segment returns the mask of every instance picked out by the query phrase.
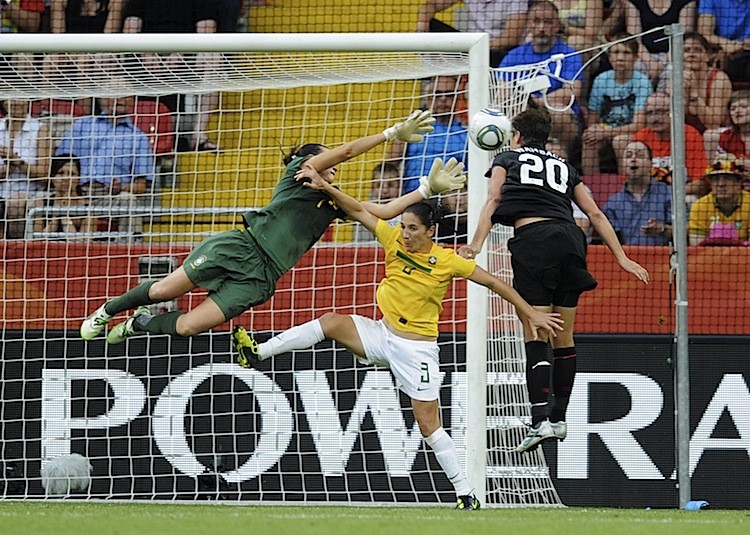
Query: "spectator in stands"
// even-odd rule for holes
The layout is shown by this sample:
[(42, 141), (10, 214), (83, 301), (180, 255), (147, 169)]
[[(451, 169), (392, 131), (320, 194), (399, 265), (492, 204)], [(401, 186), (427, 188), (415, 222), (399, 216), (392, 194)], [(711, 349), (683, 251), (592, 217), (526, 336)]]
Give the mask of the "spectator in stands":
[(419, 185), (419, 178), (428, 174), (434, 158), (441, 158), (444, 162), (453, 157), (462, 162), (467, 162), (467, 128), (459, 117), (457, 107), (460, 79), (452, 76), (440, 76), (430, 81), (426, 88), (427, 100), (427, 109), (431, 110), (435, 120), (434, 131), (427, 133), (421, 143), (404, 143), (396, 140), (392, 145), (389, 155), (389, 162), (403, 162), (403, 177), (402, 192), (407, 193), (416, 189)]
[(705, 196), (697, 200), (691, 208), (688, 229), (690, 245), (748, 245), (750, 224), (750, 192), (742, 191), (742, 181), (747, 170), (737, 163), (732, 154), (719, 155), (707, 172), (707, 177), (711, 184), (713, 190)]
[[(618, 136), (612, 141), (616, 154), (623, 154), (628, 141), (642, 141), (648, 146), (652, 153), (652, 170), (656, 179), (671, 184), (672, 176), (670, 107), (669, 96), (663, 93), (654, 93), (647, 99), (646, 110), (646, 127), (639, 130), (630, 137), (626, 136)], [(705, 194), (709, 190), (704, 178), (704, 171), (707, 166), (707, 160), (702, 136), (696, 129), (689, 125), (685, 125), (685, 145), (686, 167), (688, 182), (686, 186), (686, 195), (697, 197)]]
[(651, 172), (651, 152), (648, 146), (640, 141), (632, 141), (625, 146), (621, 166), (625, 176), (624, 187), (607, 201), (604, 211), (623, 245), (665, 245), (669, 243), (672, 234), (671, 185), (653, 180)]
[(552, 0), (558, 9), (561, 26), (560, 32), (567, 44), (578, 50), (588, 49), (598, 44), (604, 19), (604, 2), (600, 0)]
[[(43, 205), (56, 208), (77, 207), (87, 207), (87, 199), (82, 195), (80, 183), (80, 161), (76, 158), (69, 155), (63, 155), (53, 158), (51, 166), (51, 173), (52, 193), (46, 200), (38, 199), (35, 204), (39, 207)], [(64, 233), (66, 239), (89, 241), (94, 230), (94, 218), (88, 214), (68, 213), (53, 213), (41, 215), (34, 220), (34, 232), (52, 233)]]
[[(676, 23), (680, 23), (685, 30), (692, 30), (695, 26), (697, 0), (626, 0), (625, 5), (626, 27), (628, 33), (632, 35), (639, 35), (650, 30)], [(639, 60), (636, 65), (637, 70), (642, 70), (655, 84), (668, 62), (669, 42), (663, 31), (658, 31), (642, 35)]]
[[(527, 0), (463, 0), (468, 20), (465, 30), (471, 32), (484, 32), (490, 35), (490, 65), (497, 65), (503, 56), (508, 50), (521, 44), (526, 22), (528, 6)], [(462, 0), (427, 0), (419, 7), (418, 14), (417, 32), (436, 32), (457, 31), (456, 29), (436, 19), (435, 15), (458, 4)]]
[[(573, 215), (576, 225), (583, 231), (587, 238), (587, 242), (590, 243), (592, 239), (593, 230), (589, 218), (574, 201), (571, 201), (573, 211)], [(568, 159), (568, 153), (557, 138), (549, 138), (545, 146), (546, 150), (555, 154), (567, 161)], [(589, 195), (593, 195), (591, 189), (584, 183), (584, 186)]]
[(122, 10), (125, 4), (125, 0), (51, 0), (50, 9), (50, 21), (52, 33), (120, 33), (122, 25)]
[(750, 3), (746, 1), (734, 0), (699, 0), (697, 29), (707, 40), (711, 45), (721, 49), (721, 63), (723, 68), (733, 82), (750, 82)]
[[(708, 129), (714, 129), (728, 123), (727, 108), (732, 89), (732, 84), (727, 74), (720, 69), (711, 66), (713, 54), (711, 47), (704, 37), (697, 32), (687, 32), (684, 36), (684, 90), (686, 109), (686, 123), (694, 127), (702, 134)], [(662, 74), (657, 87), (657, 91), (670, 92), (671, 64)]]
[(467, 211), (468, 201), (468, 192), (464, 189), (446, 193), (440, 197), (441, 204), (436, 204), (436, 210), (442, 211), (441, 216), (438, 222), (436, 233), (436, 242), (446, 244), (466, 244), (468, 236), (468, 215)]
[[(217, 29), (217, 6), (213, 1), (199, 0), (163, 0), (156, 2), (149, 0), (129, 0), (125, 8), (124, 17), (123, 33), (215, 33)], [(218, 106), (219, 94), (217, 92), (198, 95), (198, 113), (191, 137), (191, 148), (198, 151), (216, 151), (220, 149), (216, 143), (208, 138), (207, 130), (209, 121), (213, 112)], [(182, 55), (173, 53), (167, 58), (151, 55), (144, 61), (150, 69), (186, 65), (193, 71), (197, 70), (206, 76), (210, 76), (212, 62), (216, 61), (215, 54)]]
[(44, 0), (20, 0), (12, 1), (6, 0), (0, 2), (0, 33), (32, 32), (36, 32), (40, 30), (41, 17), (46, 9)]
[[(401, 176), (398, 168), (394, 163), (385, 162), (375, 167), (373, 171), (370, 195), (370, 201), (376, 203), (384, 203), (397, 198), (401, 195)], [(354, 235), (355, 242), (366, 242), (375, 240), (374, 236), (365, 227), (358, 223), (356, 223)], [(390, 220), (389, 223), (394, 227), (400, 219), (397, 217)]]
[(733, 92), (730, 98), (728, 107), (731, 127), (724, 129), (709, 130), (703, 135), (707, 154), (712, 160), (716, 155), (729, 153), (734, 155), (737, 159), (738, 164), (742, 165), (746, 170), (750, 170), (750, 90), (742, 89)]
[[(582, 84), (580, 77), (582, 66), (581, 58), (574, 49), (559, 39), (560, 22), (557, 7), (549, 0), (536, 0), (530, 4), (528, 15), (528, 28), (529, 42), (511, 50), (500, 63), (500, 67), (508, 67), (535, 63), (543, 61), (556, 54), (574, 55), (565, 58), (562, 62), (561, 77), (574, 82), (564, 85), (558, 80), (552, 79), (546, 98), (551, 108), (566, 110), (564, 111), (549, 110), (552, 120), (552, 134), (559, 138), (568, 152), (572, 153), (580, 131), (581, 121), (578, 100), (581, 96)], [(539, 107), (544, 106), (544, 100), (538, 92), (531, 96)], [(571, 97), (575, 98), (571, 107)]]
[[(96, 116), (89, 116), (76, 120), (65, 134), (56, 152), (56, 156), (71, 155), (80, 159), (82, 191), (91, 206), (118, 209), (132, 208), (137, 204), (142, 195), (150, 191), (153, 183), (154, 157), (148, 137), (134, 125), (131, 119), (134, 103), (134, 96), (99, 98), (101, 113)], [(141, 233), (142, 217), (119, 217), (119, 231), (126, 233), (129, 240)]]
[(618, 135), (630, 135), (645, 126), (645, 107), (648, 96), (652, 93), (651, 83), (646, 75), (634, 69), (638, 51), (638, 42), (633, 39), (627, 40), (628, 34), (614, 36), (613, 41), (623, 41), (611, 46), (608, 52), (609, 61), (613, 68), (598, 75), (595, 79), (589, 96), (587, 110), (587, 126), (582, 137), (582, 170), (584, 176), (601, 172), (600, 163), (600, 152), (604, 149), (611, 149), (612, 139)]
[(30, 116), (31, 101), (9, 99), (3, 102), (3, 117), (0, 121), (0, 198), (4, 199), (5, 209), (5, 237), (10, 238), (23, 238), (28, 204), (47, 189), (46, 179), (49, 175), (49, 168), (52, 149), (48, 126), (38, 119)]

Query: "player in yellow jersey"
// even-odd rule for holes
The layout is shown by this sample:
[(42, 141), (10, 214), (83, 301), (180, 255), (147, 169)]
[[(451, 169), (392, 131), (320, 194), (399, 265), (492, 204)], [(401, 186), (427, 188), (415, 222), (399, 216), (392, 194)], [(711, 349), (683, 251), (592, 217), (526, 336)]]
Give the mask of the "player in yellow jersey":
[(557, 315), (536, 311), (511, 287), (476, 265), (475, 261), (462, 258), (453, 250), (438, 246), (433, 240), (436, 228), (436, 210), (432, 205), (422, 202), (409, 206), (403, 213), (400, 228), (393, 227), (369, 213), (360, 202), (337, 189), (320, 177), (314, 167), (308, 166), (297, 175), (298, 179), (308, 177), (307, 187), (325, 192), (350, 218), (358, 221), (374, 234), (385, 250), (385, 277), (378, 286), (377, 301), (384, 318), (377, 321), (363, 316), (327, 313), (320, 318), (292, 328), (259, 345), (242, 326), (234, 328), (233, 341), (239, 353), (238, 362), (245, 367), (255, 366), (261, 361), (281, 353), (308, 348), (327, 338), (335, 340), (349, 349), (361, 362), (390, 368), (399, 388), (411, 398), (413, 411), (422, 435), (456, 490), (458, 509), (472, 510), (480, 508), (461, 467), (454, 443), (441, 425), (438, 400), (439, 378), (438, 318), (442, 308), (442, 301), (452, 278), (462, 277), (483, 285), (513, 304), (525, 325), (533, 332), (554, 336), (556, 330), (562, 330), (562, 322)]

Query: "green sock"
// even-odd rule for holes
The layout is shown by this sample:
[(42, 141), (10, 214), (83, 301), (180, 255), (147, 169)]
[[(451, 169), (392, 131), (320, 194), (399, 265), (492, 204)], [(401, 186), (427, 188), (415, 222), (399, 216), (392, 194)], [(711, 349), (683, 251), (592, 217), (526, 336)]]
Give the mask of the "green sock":
[(138, 332), (139, 331), (155, 334), (168, 334), (172, 336), (178, 336), (176, 329), (176, 324), (179, 317), (184, 314), (182, 311), (173, 311), (154, 316), (148, 314), (144, 314), (136, 317), (133, 323), (133, 329)]
[(124, 294), (110, 301), (105, 304), (105, 312), (111, 316), (113, 316), (119, 313), (136, 308), (143, 305), (150, 305), (156, 303), (148, 296), (149, 288), (157, 281), (153, 280), (149, 280), (142, 283), (128, 291)]

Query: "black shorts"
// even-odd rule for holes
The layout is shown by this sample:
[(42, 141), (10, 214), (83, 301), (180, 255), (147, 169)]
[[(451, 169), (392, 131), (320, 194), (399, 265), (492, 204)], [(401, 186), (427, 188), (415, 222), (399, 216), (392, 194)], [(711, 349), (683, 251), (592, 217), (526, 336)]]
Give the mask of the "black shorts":
[(586, 268), (586, 239), (584, 234), (575, 224), (559, 220), (547, 220), (525, 225), (515, 230), (515, 236), (508, 242), (514, 276), (514, 286), (521, 296), (531, 305), (540, 306), (555, 305), (565, 307), (576, 307), (581, 293), (596, 288), (597, 282)]

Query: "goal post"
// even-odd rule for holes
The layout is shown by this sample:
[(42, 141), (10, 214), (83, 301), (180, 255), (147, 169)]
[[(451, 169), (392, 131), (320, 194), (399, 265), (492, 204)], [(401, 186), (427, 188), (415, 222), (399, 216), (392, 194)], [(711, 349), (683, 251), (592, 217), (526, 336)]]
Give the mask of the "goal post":
[[(237, 225), (231, 214), (266, 203), (281, 172), (279, 148), (316, 140), (333, 145), (387, 128), (429, 99), (423, 81), (436, 76), (463, 76), (467, 84), (459, 90), (469, 116), (487, 105), (503, 106), (495, 73), (488, 66), (489, 42), (486, 34), (315, 34), (77, 35), (16, 34), (4, 36), (0, 46), (0, 98), (26, 101), (134, 96), (159, 98), (168, 93), (199, 95), (221, 92), (221, 104), (211, 119), (211, 132), (226, 142), (220, 153), (176, 152), (175, 184), (150, 184), (151, 202), (128, 208), (76, 208), (67, 215), (143, 217), (143, 230), (135, 238), (101, 230), (85, 236), (46, 235), (27, 228), (24, 240), (3, 240), (4, 272), (16, 278), (21, 291), (4, 284), (3, 354), (17, 353), (4, 366), (3, 385), (6, 459), (18, 459), (27, 482), (23, 497), (39, 496), (38, 466), (48, 457), (74, 450), (89, 457), (94, 467), (91, 497), (181, 499), (207, 487), (232, 499), (355, 503), (364, 501), (432, 503), (445, 500), (447, 481), (422, 444), (412, 420), (394, 416), (403, 403), (387, 372), (360, 367), (346, 351), (328, 346), (274, 361), (265, 373), (239, 370), (231, 361), (226, 326), (192, 341), (171, 341), (162, 336), (134, 339), (124, 348), (107, 348), (100, 339), (84, 346), (75, 334), (78, 324), (92, 308), (144, 278), (162, 275), (183, 260), (193, 244), (205, 235)], [(494, 302), (479, 285), (454, 283), (441, 322), (441, 361), (447, 377), (441, 390), (441, 407), (466, 463), (468, 477), (483, 505), (559, 505), (541, 454), (510, 460), (490, 456), (500, 419), (488, 411), (488, 398), (511, 389), (516, 410), (522, 405), (524, 385), (488, 361), (488, 353), (518, 355), (502, 330), (514, 328), (507, 307), (493, 320)], [(377, 247), (357, 242), (352, 224), (339, 225), (282, 280), (273, 300), (237, 320), (262, 332), (277, 332), (331, 310), (375, 314), (374, 295), (381, 262)], [(468, 230), (475, 230), (486, 193), (485, 173), (491, 155), (468, 143)], [(384, 148), (342, 165), (342, 187), (362, 200), (371, 195), (370, 171), (388, 157)], [(88, 69), (78, 77), (59, 67), (59, 56), (73, 60), (88, 54)], [(500, 244), (479, 256), (478, 262), (496, 273), (493, 255), (505, 255)], [(199, 292), (180, 300), (181, 309), (193, 308), (206, 295)], [(29, 207), (29, 213), (55, 215), (61, 208)], [(150, 71), (146, 55), (155, 55), (161, 71)], [(182, 53), (186, 61), (168, 62), (161, 56)], [(520, 414), (502, 421), (517, 428), (523, 419)], [(20, 383), (37, 385), (16, 397)], [(396, 429), (397, 445), (385, 430)], [(180, 109), (172, 114), (178, 119), (189, 112)], [(545, 492), (534, 493), (543, 479)]]

